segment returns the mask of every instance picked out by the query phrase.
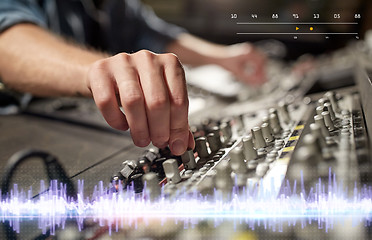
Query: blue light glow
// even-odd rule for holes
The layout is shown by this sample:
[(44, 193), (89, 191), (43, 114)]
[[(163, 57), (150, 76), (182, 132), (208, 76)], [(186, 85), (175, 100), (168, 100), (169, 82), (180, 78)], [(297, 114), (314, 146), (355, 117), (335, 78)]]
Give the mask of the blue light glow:
[(44, 234), (50, 227), (52, 235), (57, 228), (63, 228), (67, 219), (75, 219), (80, 230), (82, 229), (84, 220), (91, 219), (97, 222), (102, 226), (107, 226), (116, 230), (126, 225), (133, 226), (139, 221), (148, 222), (154, 220), (166, 221), (171, 220), (184, 222), (186, 226), (193, 226), (202, 220), (214, 220), (216, 225), (226, 220), (234, 220), (245, 223), (252, 229), (261, 223), (275, 231), (282, 224), (293, 226), (300, 223), (302, 227), (315, 222), (318, 226), (326, 231), (346, 219), (351, 219), (355, 225), (362, 224), (366, 226), (370, 225), (372, 213), (372, 188), (365, 186), (359, 188), (355, 186), (351, 194), (341, 184), (337, 184), (334, 177), (327, 183), (318, 182), (307, 194), (303, 188), (297, 193), (295, 182), (292, 187), (287, 181), (279, 196), (268, 192), (261, 192), (256, 189), (242, 189), (238, 194), (236, 190), (227, 197), (216, 190), (214, 195), (209, 197), (203, 196), (198, 193), (188, 194), (180, 194), (175, 198), (161, 196), (155, 201), (150, 201), (146, 194), (135, 194), (132, 188), (127, 191), (112, 192), (100, 182), (89, 199), (83, 196), (84, 188), (83, 180), (78, 182), (78, 199), (71, 199), (66, 196), (66, 189), (62, 184), (52, 181), (48, 190), (42, 181), (39, 199), (30, 200), (33, 195), (31, 188), (28, 192), (20, 191), (16, 184), (7, 197), (2, 200), (0, 206), (0, 216), (2, 221), (8, 221), (16, 232), (20, 232), (20, 221), (37, 220)]

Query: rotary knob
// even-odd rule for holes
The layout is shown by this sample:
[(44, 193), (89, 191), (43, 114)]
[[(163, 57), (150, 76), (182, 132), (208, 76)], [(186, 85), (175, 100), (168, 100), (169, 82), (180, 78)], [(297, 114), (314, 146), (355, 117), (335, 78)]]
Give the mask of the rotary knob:
[(247, 136), (242, 139), (243, 143), (244, 155), (246, 160), (252, 160), (257, 158), (257, 153), (255, 149), (253, 143), (252, 138), (251, 136)]
[(183, 155), (182, 153), (181, 158), (185, 169), (188, 170), (195, 169), (196, 167), (196, 163), (194, 155), (193, 150), (187, 150)]
[(176, 159), (169, 159), (164, 162), (163, 163), (163, 168), (167, 179), (169, 183), (175, 184), (181, 181), (181, 178), (180, 173), (178, 169), (178, 164)]
[(254, 127), (252, 130), (252, 134), (254, 139), (255, 147), (258, 149), (266, 147), (266, 142), (263, 136), (262, 131), (260, 127)]
[(229, 154), (230, 158), (230, 162), (231, 168), (234, 172), (239, 174), (242, 173), (246, 173), (247, 171), (246, 162), (245, 164), (243, 151), (241, 148), (237, 147), (235, 149), (231, 150)]
[(200, 158), (206, 158), (210, 155), (209, 154), (206, 143), (207, 142), (205, 137), (200, 137), (195, 140), (195, 145), (196, 151), (197, 151)]

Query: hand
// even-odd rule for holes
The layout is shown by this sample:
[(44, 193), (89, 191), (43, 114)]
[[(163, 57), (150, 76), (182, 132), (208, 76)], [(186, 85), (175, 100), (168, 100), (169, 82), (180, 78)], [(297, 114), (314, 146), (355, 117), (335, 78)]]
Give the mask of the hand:
[[(152, 141), (153, 145), (160, 148), (169, 146), (173, 154), (180, 155), (184, 153), (188, 147), (193, 149), (195, 144), (192, 134), (189, 130), (188, 119), (188, 99), (183, 68), (177, 57), (172, 54), (156, 54), (143, 50), (133, 54), (121, 53), (112, 57), (100, 60), (91, 65), (86, 78), (87, 86), (91, 91), (95, 102), (108, 124), (114, 128), (124, 131), (130, 129), (134, 144), (140, 147), (145, 147)], [(122, 105), (123, 113), (118, 107)]]
[(236, 76), (238, 80), (251, 85), (259, 85), (263, 84), (266, 80), (265, 71), (264, 67), (265, 67), (266, 58), (263, 53), (256, 49), (251, 45), (247, 43), (241, 43), (233, 45), (224, 47), (225, 54), (223, 54), (225, 57), (220, 58), (217, 63), (226, 69), (231, 72)]

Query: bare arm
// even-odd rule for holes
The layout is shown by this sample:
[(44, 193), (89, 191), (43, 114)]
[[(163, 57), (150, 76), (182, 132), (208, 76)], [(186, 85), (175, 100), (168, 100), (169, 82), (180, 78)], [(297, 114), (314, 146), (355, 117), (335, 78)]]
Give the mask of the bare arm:
[(85, 76), (90, 64), (105, 57), (103, 54), (95, 53), (74, 46), (38, 27), (30, 24), (19, 24), (9, 29), (0, 35), (0, 70), (1, 78), (6, 85), (19, 91), (32, 93), (40, 96), (73, 95), (80, 94), (84, 96), (92, 96), (84, 81)]
[[(135, 144), (142, 147), (147, 145), (152, 141), (155, 146), (162, 147), (169, 145), (174, 154), (180, 155), (188, 148), (194, 148), (194, 141), (188, 127), (188, 99), (183, 69), (177, 57), (172, 54), (157, 54), (147, 51), (142, 51), (132, 54), (123, 53), (110, 57), (69, 44), (39, 27), (27, 24), (19, 24), (0, 34), (0, 70), (1, 78), (8, 87), (42, 96), (75, 95), (92, 96), (105, 119), (111, 126), (120, 130), (126, 130), (130, 127), (132, 137)], [(123, 108), (125, 114), (120, 110), (119, 105)]]
[(167, 51), (176, 53), (183, 63), (197, 66), (199, 65), (212, 64), (216, 64), (221, 66), (233, 73), (240, 81), (250, 84), (257, 85), (261, 84), (266, 80), (264, 70), (265, 56), (251, 45), (247, 43), (238, 44), (227, 46), (212, 43), (198, 38), (189, 34), (183, 34), (178, 37), (178, 39), (169, 45)]

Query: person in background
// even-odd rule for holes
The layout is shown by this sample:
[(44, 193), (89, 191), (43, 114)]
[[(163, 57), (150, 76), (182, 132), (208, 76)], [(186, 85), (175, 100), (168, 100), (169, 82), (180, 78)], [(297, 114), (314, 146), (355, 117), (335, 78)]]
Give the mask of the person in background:
[[(260, 84), (265, 80), (263, 68), (265, 57), (251, 45), (247, 43), (225, 46), (211, 43), (191, 35), (181, 28), (167, 23), (156, 17), (152, 10), (135, 0), (0, 0), (0, 79), (5, 86), (15, 91), (26, 92), (38, 96), (79, 96), (92, 97), (108, 124), (112, 127), (124, 131), (130, 129), (134, 144), (140, 147), (145, 147), (151, 142), (157, 147), (162, 148), (168, 145), (174, 155), (181, 155), (188, 148), (194, 148), (194, 141), (188, 125), (188, 101), (184, 71), (181, 63), (197, 66), (207, 64), (217, 64), (230, 71), (241, 81), (256, 85)], [(247, 66), (254, 71), (247, 74)]]

